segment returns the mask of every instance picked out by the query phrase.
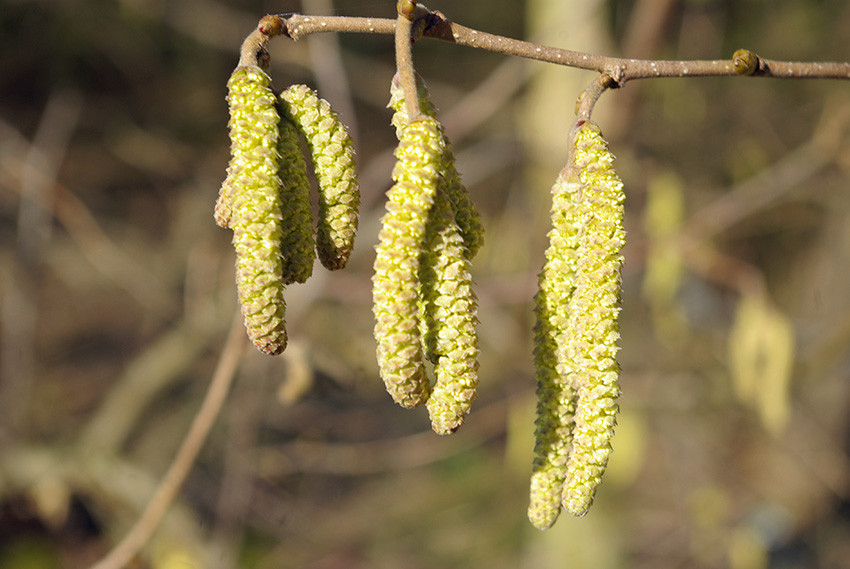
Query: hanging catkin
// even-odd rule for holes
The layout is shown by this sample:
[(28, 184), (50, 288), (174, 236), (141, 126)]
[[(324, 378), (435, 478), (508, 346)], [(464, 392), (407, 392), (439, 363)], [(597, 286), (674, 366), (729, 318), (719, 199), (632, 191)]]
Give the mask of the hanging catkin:
[(459, 228), (453, 217), (450, 203), (445, 188), (440, 186), (429, 222), (426, 239), (427, 246), (420, 269), (422, 319), (426, 322), (425, 347), (435, 365), (434, 369), (436, 378), (427, 406), (434, 431), (442, 435), (452, 434), (462, 425), (477, 395), (478, 375), (477, 299), (472, 288), (470, 264)]
[(426, 226), (437, 195), (445, 145), (437, 123), (433, 118), (427, 117), (412, 122), (401, 129), (399, 144), (395, 153), (397, 160), (393, 173), (394, 184), (387, 193), (386, 213), (383, 217), (376, 253), (373, 281), (373, 311), (376, 319), (375, 334), (380, 372), (389, 393), (397, 403), (405, 407), (415, 407), (426, 402), (430, 393), (430, 386), (425, 367), (419, 317), (419, 281), (420, 259), (425, 246)]
[(360, 195), (355, 168), (353, 144), (346, 128), (327, 102), (305, 85), (292, 85), (281, 94), (286, 116), (303, 132), (310, 149), (319, 189), (319, 217), (317, 243), (319, 259), (325, 267), (331, 270), (341, 269), (346, 265), (352, 251), (358, 223)]
[(307, 167), (301, 151), (297, 128), (282, 114), (279, 124), (279, 140), (278, 149), (280, 157), (279, 177), (281, 182), (281, 224), (282, 228), (281, 251), (283, 262), (281, 276), (284, 284), (303, 283), (311, 276), (315, 257), (315, 240), (313, 234), (312, 217), (309, 198), (310, 187), (307, 177)]
[(233, 229), (233, 242), (236, 252), (236, 277), (238, 294), (248, 334), (258, 349), (268, 354), (280, 354), (286, 347), (284, 288), (282, 280), (283, 258), (281, 253), (282, 225), (281, 207), (280, 156), (278, 152), (280, 118), (276, 106), (276, 98), (270, 88), (270, 77), (258, 66), (239, 66), (233, 73), (228, 83), (228, 100), (231, 116), (229, 124), (233, 158), (216, 209), (216, 221)]
[[(440, 132), (444, 139), (446, 147), (446, 151), (443, 157), (443, 177), (447, 195), (449, 199), (455, 219), (463, 239), (467, 258), (473, 259), (483, 244), (484, 232), (480, 217), (470, 199), (468, 191), (462, 183), (455, 165), (455, 157), (441, 124), (438, 123)], [(395, 110), (392, 122), (398, 135), (402, 126), (408, 123), (408, 118), (404, 103), (404, 94), (396, 74), (391, 84), (391, 98), (389, 106)], [(436, 109), (431, 101), (427, 86), (417, 77), (418, 94), (422, 113), (437, 120)]]
[(549, 232), (549, 246), (546, 251), (544, 267), (539, 277), (539, 289), (535, 297), (534, 361), (536, 372), (538, 402), (533, 460), (528, 518), (537, 529), (547, 529), (556, 521), (561, 509), (561, 496), (566, 475), (567, 458), (571, 443), (576, 391), (569, 381), (569, 370), (562, 364), (568, 360), (566, 347), (570, 331), (569, 327), (568, 304), (575, 288), (578, 239), (577, 201), (580, 197), (579, 180), (571, 159), (559, 176), (551, 191), (552, 200), (551, 217), (552, 228)]
[[(434, 363), (435, 381), (427, 406), (434, 431), (442, 435), (452, 434), (462, 425), (477, 395), (478, 373), (477, 299), (472, 288), (470, 260), (481, 243), (480, 221), (459, 178), (449, 144), (441, 125), (437, 122), (445, 147), (440, 166), (437, 190), (426, 228), (425, 247), (420, 259), (419, 280), (419, 323), (425, 357)], [(395, 111), (392, 122), (400, 136), (408, 120), (402, 91), (395, 78), (391, 85), (391, 106)], [(418, 96), (425, 115), (436, 121), (436, 111), (431, 103), (425, 86), (420, 82)], [(459, 217), (461, 209), (468, 234), (465, 240)], [(470, 240), (475, 250), (468, 249)]]
[(625, 239), (623, 222), (625, 197), (622, 183), (613, 168), (613, 157), (597, 126), (589, 121), (579, 121), (571, 133), (571, 166), (577, 170), (581, 196), (577, 203), (578, 234), (575, 287), (568, 305), (569, 331), (568, 357), (558, 374), (568, 374), (578, 394), (572, 434), (572, 449), (569, 456), (562, 502), (565, 509), (574, 515), (584, 515), (590, 506), (608, 462), (618, 407), (615, 401), (619, 395), (619, 367), (615, 358), (618, 353), (622, 250)]

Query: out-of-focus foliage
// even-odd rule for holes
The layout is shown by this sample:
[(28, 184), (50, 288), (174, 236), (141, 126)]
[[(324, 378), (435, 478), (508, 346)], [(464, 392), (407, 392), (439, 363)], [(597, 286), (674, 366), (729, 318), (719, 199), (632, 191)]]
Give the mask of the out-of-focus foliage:
[[(850, 556), (850, 412), (850, 229), (850, 83), (834, 81), (784, 81), (744, 78), (643, 81), (604, 95), (595, 117), (610, 144), (627, 196), (621, 363), (622, 411), (609, 471), (586, 518), (562, 517), (550, 531), (539, 533), (525, 519), (533, 433), (532, 300), (546, 244), (549, 188), (566, 160), (566, 134), (525, 127), (554, 73), (583, 87), (593, 76), (425, 40), (416, 45), (416, 60), (456, 151), (458, 168), (484, 220), (488, 239), (473, 264), (481, 323), (480, 395), (461, 432), (447, 438), (432, 434), (425, 409), (403, 411), (386, 396), (375, 364), (370, 276), (395, 139), (386, 105), (393, 71), (391, 37), (330, 36), (293, 43), (279, 37), (271, 43), (271, 75), (278, 90), (298, 81), (318, 88), (355, 130), (364, 211), (350, 265), (333, 274), (317, 269), (308, 283), (287, 288), (289, 348), (278, 358), (247, 354), (229, 401), (176, 504), (139, 566), (169, 568), (189, 559), (208, 567), (412, 568), (483, 567), (842, 567)], [(0, 445), (0, 567), (85, 567), (105, 552), (138, 516), (184, 435), (213, 368), (236, 304), (230, 235), (213, 223), (213, 207), (228, 159), (226, 81), (237, 62), (240, 42), (265, 12), (322, 11), (328, 2), (188, 0), (0, 0)], [(847, 59), (850, 5), (837, 1), (599, 1), (593, 19), (538, 16), (538, 2), (430, 2), (427, 6), (471, 27), (576, 49), (600, 49), (631, 57), (721, 59), (744, 47), (766, 57), (806, 60)], [(752, 369), (769, 369), (769, 358), (794, 356), (784, 391), (788, 425), (765, 417), (761, 402), (738, 397), (728, 355), (746, 300), (756, 293), (792, 328), (794, 345), (762, 350)], [(682, 218), (663, 230), (684, 265), (664, 286), (664, 308), (676, 325), (660, 324), (657, 302), (643, 295), (646, 265), (659, 252), (659, 234), (643, 222), (658, 184), (681, 184)], [(393, 17), (392, 2), (335, 1), (339, 14)], [(551, 87), (545, 103), (571, 112), (578, 93)], [(339, 55), (345, 74), (328, 73)], [(532, 142), (550, 140), (545, 157)]]

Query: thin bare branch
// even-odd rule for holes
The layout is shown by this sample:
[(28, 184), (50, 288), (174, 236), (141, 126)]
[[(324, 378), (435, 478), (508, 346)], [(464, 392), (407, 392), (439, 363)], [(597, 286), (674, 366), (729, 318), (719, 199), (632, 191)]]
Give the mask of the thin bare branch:
[[(536, 44), (479, 31), (451, 22), (438, 12), (431, 12), (422, 36), (503, 54), (510, 55), (609, 74), (620, 86), (632, 79), (671, 77), (739, 76), (731, 58), (723, 60), (701, 60), (681, 61), (628, 59), (589, 54)], [(294, 40), (316, 33), (331, 32), (394, 35), (396, 21), (391, 19), (329, 16), (309, 16), (298, 14), (280, 15), (284, 20), (283, 34)], [(759, 58), (759, 68), (749, 76), (760, 77), (821, 79), (850, 79), (850, 62), (786, 62)]]
[(241, 313), (237, 311), (216, 369), (200, 408), (186, 436), (173, 461), (143, 513), (129, 532), (108, 555), (91, 567), (91, 569), (119, 569), (127, 564), (147, 542), (168, 510), (187, 475), (211, 428), (226, 398), (245, 344)]

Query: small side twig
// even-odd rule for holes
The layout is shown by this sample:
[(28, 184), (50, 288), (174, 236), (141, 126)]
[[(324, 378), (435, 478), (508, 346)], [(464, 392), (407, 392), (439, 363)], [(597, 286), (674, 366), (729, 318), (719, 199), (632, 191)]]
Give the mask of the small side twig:
[(412, 46), (414, 39), (413, 32), (417, 14), (417, 4), (411, 0), (399, 0), (397, 5), (398, 13), (394, 36), (395, 40), (395, 54), (397, 71), (402, 89), (405, 97), (405, 106), (409, 121), (414, 121), (422, 114), (417, 94), (415, 68), (413, 63)]
[(603, 73), (592, 82), (581, 94), (577, 102), (576, 110), (577, 120), (584, 121), (590, 120), (593, 108), (603, 92), (617, 82), (610, 74)]
[(207, 392), (190, 428), (173, 461), (143, 513), (125, 537), (101, 560), (89, 569), (119, 569), (127, 564), (147, 542), (168, 510), (195, 460), (223, 404), (232, 382), (245, 344), (241, 313), (237, 310), (223, 350)]

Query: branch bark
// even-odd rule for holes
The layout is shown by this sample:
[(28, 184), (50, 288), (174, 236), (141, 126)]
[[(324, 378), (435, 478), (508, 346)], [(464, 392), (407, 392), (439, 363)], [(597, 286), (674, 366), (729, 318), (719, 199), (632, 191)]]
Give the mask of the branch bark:
[[(483, 32), (451, 22), (439, 12), (429, 12), (422, 36), (493, 52), (609, 74), (620, 87), (629, 80), (668, 77), (740, 76), (731, 58), (722, 60), (695, 60), (685, 61), (628, 59), (589, 54), (532, 43)], [(310, 16), (298, 14), (280, 15), (284, 22), (283, 34), (294, 40), (316, 33), (331, 32), (394, 35), (396, 23), (395, 19), (328, 16)], [(850, 79), (850, 62), (788, 62), (759, 58), (759, 65), (755, 72), (747, 76), (804, 79)]]

